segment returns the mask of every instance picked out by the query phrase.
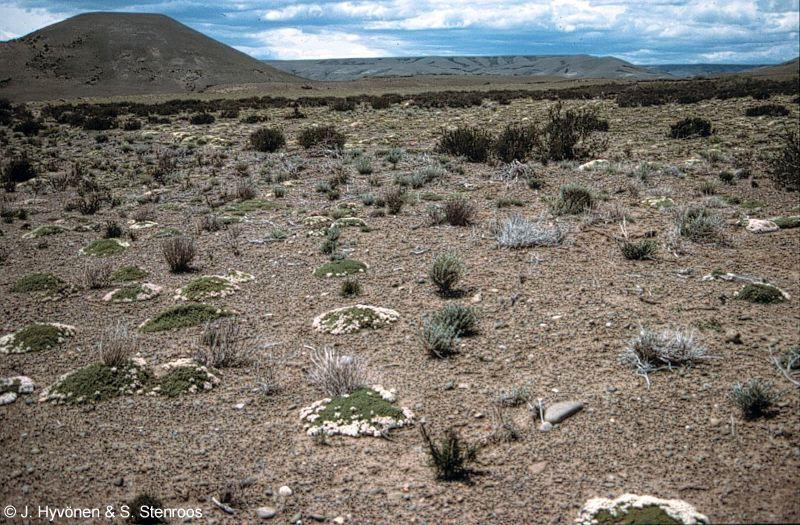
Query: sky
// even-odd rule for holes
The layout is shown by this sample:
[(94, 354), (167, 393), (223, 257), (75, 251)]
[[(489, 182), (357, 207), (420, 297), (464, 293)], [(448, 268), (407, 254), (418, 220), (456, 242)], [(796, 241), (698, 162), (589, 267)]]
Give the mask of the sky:
[(787, 61), (800, 55), (798, 0), (643, 0), (637, 1), (613, 0), (305, 0), (301, 1), (203, 0), (4, 0), (0, 8), (0, 41), (15, 38), (82, 12), (95, 11), (154, 12), (165, 14), (195, 29), (260, 59), (301, 59), (444, 55), (523, 55), (574, 54), (611, 55), (639, 64), (689, 63), (726, 63), (763, 64)]

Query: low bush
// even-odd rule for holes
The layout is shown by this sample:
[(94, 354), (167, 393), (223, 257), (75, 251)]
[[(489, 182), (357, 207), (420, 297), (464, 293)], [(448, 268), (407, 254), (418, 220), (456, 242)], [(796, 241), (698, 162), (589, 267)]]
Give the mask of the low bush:
[(769, 175), (773, 182), (779, 187), (783, 189), (796, 191), (800, 190), (800, 133), (796, 130), (787, 130), (779, 137), (779, 146), (778, 151), (769, 159)]
[(687, 238), (695, 242), (705, 243), (714, 242), (720, 242), (725, 240), (724, 230), (725, 226), (724, 220), (708, 208), (701, 206), (690, 206), (677, 210), (675, 217), (676, 228), (680, 236)]
[(452, 329), (457, 337), (473, 335), (476, 331), (477, 327), (478, 317), (474, 308), (458, 305), (446, 305), (432, 316), (431, 320), (435, 323)]
[(544, 216), (540, 216), (537, 220), (533, 221), (526, 219), (519, 215), (512, 216), (494, 225), (493, 229), (495, 238), (500, 246), (513, 249), (540, 246), (554, 246), (562, 243), (567, 232), (558, 225), (550, 225)]
[(339, 354), (336, 350), (327, 347), (319, 350), (307, 346), (311, 353), (312, 366), (309, 375), (310, 381), (324, 392), (326, 396), (333, 397), (348, 395), (365, 386), (367, 381), (366, 366), (364, 362), (356, 356), (348, 356)]
[(286, 143), (285, 137), (281, 129), (275, 128), (265, 127), (257, 130), (252, 133), (249, 138), (251, 147), (256, 150), (262, 152), (274, 152), (283, 147)]
[(431, 357), (440, 358), (444, 358), (456, 353), (459, 340), (457, 332), (455, 327), (439, 322), (435, 319), (431, 318), (425, 318), (422, 323), (419, 333), (419, 339), (423, 348)]
[(206, 323), (199, 342), (199, 349), (195, 357), (198, 362), (206, 366), (216, 368), (231, 368), (244, 366), (253, 362), (259, 349), (257, 344), (241, 333), (241, 325), (233, 318), (223, 318), (213, 322)]
[(445, 221), (452, 226), (468, 226), (474, 222), (475, 208), (467, 197), (458, 197), (450, 198), (444, 205), (443, 210), (443, 216)]
[(658, 332), (645, 328), (641, 328), (638, 336), (631, 340), (619, 358), (621, 362), (635, 369), (638, 374), (643, 376), (649, 385), (649, 374), (661, 370), (671, 370), (684, 366), (690, 366), (696, 362), (708, 359), (708, 350), (697, 341), (693, 332), (687, 332), (679, 330), (665, 330)]
[(2, 174), (3, 184), (5, 191), (10, 192), (15, 191), (17, 184), (30, 180), (38, 176), (38, 172), (26, 156), (10, 159), (4, 166)]
[(166, 239), (162, 242), (162, 253), (170, 269), (174, 273), (179, 273), (191, 271), (191, 264), (196, 254), (195, 242), (192, 238), (184, 236), (179, 236)]
[(735, 298), (757, 304), (769, 304), (785, 302), (786, 299), (781, 291), (776, 287), (768, 284), (758, 283), (747, 283), (737, 294)]
[(526, 125), (510, 125), (503, 129), (493, 144), (493, 152), (498, 159), (504, 162), (509, 163), (516, 160), (521, 162), (526, 160), (531, 154), (534, 148), (538, 143), (537, 139), (538, 129), (533, 125), (528, 124)]
[(589, 189), (577, 183), (569, 183), (561, 186), (558, 197), (553, 202), (551, 206), (553, 213), (557, 215), (571, 215), (580, 214), (590, 210), (595, 206), (596, 202), (593, 192)]
[(437, 479), (444, 481), (468, 480), (473, 471), (470, 465), (476, 462), (479, 451), (479, 446), (464, 442), (455, 430), (451, 428), (446, 431), (441, 439), (435, 440), (429, 433), (424, 422), (420, 427), (420, 431), (425, 447), (428, 451), (430, 464), (434, 470)]
[(444, 253), (436, 257), (433, 264), (429, 275), (432, 281), (437, 287), (440, 294), (445, 295), (452, 294), (455, 286), (464, 274), (464, 265), (460, 257), (453, 253)]
[(789, 109), (784, 106), (776, 104), (767, 104), (746, 108), (745, 115), (749, 117), (764, 116), (772, 116), (774, 117), (785, 116), (790, 113)]
[(624, 257), (629, 260), (651, 260), (655, 258), (658, 250), (658, 245), (657, 241), (650, 239), (646, 239), (638, 241), (632, 241), (625, 239), (618, 244)]
[(206, 113), (198, 113), (192, 115), (189, 119), (190, 124), (195, 125), (206, 125), (214, 123), (216, 119), (212, 114)]
[(699, 137), (706, 137), (712, 135), (712, 127), (709, 121), (701, 118), (693, 117), (689, 117), (681, 120), (671, 125), (670, 132), (670, 137), (678, 139), (685, 139)]
[(493, 143), (493, 139), (490, 133), (478, 128), (466, 127), (460, 127), (455, 129), (443, 131), (439, 139), (438, 146), (438, 151), (449, 154), (464, 157), (471, 162), (483, 162), (487, 159)]
[(733, 402), (740, 410), (744, 418), (748, 420), (754, 420), (769, 415), (774, 404), (780, 400), (781, 396), (778, 392), (775, 392), (772, 383), (758, 379), (752, 379), (745, 383), (738, 383), (734, 385), (731, 391), (731, 398)]
[(343, 149), (346, 141), (345, 135), (333, 126), (315, 126), (302, 130), (298, 137), (298, 143), (306, 149), (317, 147), (339, 150)]

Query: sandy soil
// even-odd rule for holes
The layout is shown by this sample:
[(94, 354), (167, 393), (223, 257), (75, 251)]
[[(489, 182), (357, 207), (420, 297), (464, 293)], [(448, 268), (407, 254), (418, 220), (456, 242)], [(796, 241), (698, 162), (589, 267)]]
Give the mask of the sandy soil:
[[(62, 374), (98, 360), (94, 344), (106, 326), (119, 321), (131, 329), (174, 302), (171, 291), (195, 277), (168, 273), (155, 232), (172, 226), (196, 236), (201, 255), (196, 266), (203, 275), (235, 268), (257, 276), (234, 295), (208, 302), (236, 309), (247, 331), (279, 344), (274, 351), (297, 353), (279, 372), (282, 389), (269, 397), (253, 393), (253, 368), (219, 370), (221, 384), (211, 392), (174, 398), (133, 396), (81, 407), (19, 401), (0, 409), (0, 501), (5, 505), (105, 506), (121, 504), (144, 490), (159, 495), (168, 507), (201, 507), (210, 523), (256, 522), (255, 508), (267, 505), (280, 509), (273, 523), (318, 514), (352, 523), (570, 523), (587, 498), (632, 492), (688, 500), (715, 523), (800, 521), (798, 470), (800, 466), (800, 396), (769, 362), (770, 345), (782, 351), (797, 343), (800, 314), (800, 229), (755, 236), (736, 224), (743, 216), (768, 217), (797, 213), (798, 195), (777, 190), (765, 177), (760, 156), (784, 123), (798, 119), (798, 106), (776, 96), (793, 111), (788, 118), (745, 118), (742, 111), (754, 101), (736, 99), (683, 106), (619, 109), (612, 101), (591, 101), (612, 124), (604, 157), (615, 161), (617, 172), (578, 172), (576, 162), (536, 166), (545, 186), (534, 192), (521, 181), (506, 183), (491, 178), (501, 167), (451, 160), (448, 176), (421, 192), (466, 193), (479, 211), (473, 227), (425, 226), (427, 201), (407, 205), (399, 216), (373, 217), (357, 196), (390, 189), (394, 177), (423, 165), (441, 127), (469, 123), (496, 130), (505, 123), (543, 116), (549, 103), (517, 100), (508, 106), (433, 110), (397, 107), (343, 113), (311, 108), (305, 121), (284, 120), (285, 109), (262, 112), (285, 131), (290, 144), (279, 155), (246, 151), (247, 136), (258, 127), (220, 118), (212, 126), (148, 125), (140, 132), (108, 131), (109, 142), (97, 145), (91, 133), (58, 125), (36, 145), (8, 133), (11, 147), (38, 153), (35, 158), (58, 173), (80, 159), (123, 200), (121, 206), (87, 218), (62, 210), (69, 193), (18, 191), (15, 205), (27, 208), (29, 219), (1, 225), (0, 244), (10, 253), (0, 272), (3, 335), (34, 321), (57, 321), (77, 326), (77, 335), (57, 349), (20, 355), (0, 355), (0, 375), (28, 374), (41, 390)], [(413, 427), (391, 433), (391, 440), (335, 438), (320, 446), (303, 433), (298, 410), (323, 396), (306, 379), (311, 360), (303, 345), (331, 345), (367, 359), (373, 376), (436, 429), (454, 426), (470, 441), (483, 440), (492, 431), (491, 408), (500, 391), (522, 384), (546, 401), (581, 400), (586, 409), (544, 434), (524, 407), (508, 409), (524, 433), (521, 441), (489, 444), (480, 453), (480, 471), (471, 484), (437, 482), (427, 464), (419, 433)], [(647, 195), (669, 195), (679, 204), (704, 201), (697, 188), (705, 181), (718, 181), (717, 193), (761, 204), (756, 210), (733, 204), (716, 210), (728, 220), (729, 246), (687, 244), (678, 257), (663, 247), (656, 261), (625, 261), (614, 240), (619, 224), (590, 223), (586, 216), (563, 219), (571, 230), (564, 246), (511, 251), (498, 248), (489, 226), (512, 211), (495, 207), (498, 197), (519, 198), (524, 206), (512, 210), (530, 218), (540, 215), (563, 182), (580, 181), (604, 193), (636, 220), (628, 227), (635, 236), (653, 230), (662, 244), (672, 223), (670, 213), (640, 204)], [(37, 240), (20, 239), (27, 229), (59, 220), (67, 227), (126, 220), (148, 188), (139, 182), (155, 152), (170, 149), (178, 153), (180, 179), (166, 186), (154, 212), (159, 227), (140, 231), (128, 250), (112, 258), (114, 266), (138, 264), (166, 291), (153, 301), (114, 306), (99, 300), (106, 291), (80, 289), (85, 258), (77, 252), (100, 234), (74, 231)], [(302, 217), (337, 206), (313, 188), (331, 175), (330, 159), (309, 155), (294, 142), (299, 128), (332, 122), (348, 134), (348, 146), (373, 156), (378, 189), (346, 163), (351, 176), (340, 201), (356, 202), (371, 231), (344, 229), (341, 242), (369, 266), (358, 301), (339, 297), (340, 279), (317, 279), (311, 273), (328, 258), (319, 252), (320, 237), (306, 237)], [(307, 166), (274, 210), (253, 212), (241, 223), (240, 256), (232, 254), (225, 232), (196, 234), (193, 222), (209, 210), (200, 192), (214, 172), (221, 189), (233, 187), (243, 162), (265, 199), (274, 200), (262, 172), (277, 155), (292, 156)], [(694, 328), (716, 359), (690, 369), (653, 374), (651, 389), (617, 358), (639, 326)], [(429, 358), (415, 337), (421, 317), (450, 301), (469, 303), (479, 293), (480, 334), (465, 340), (459, 354), (443, 361)], [(380, 330), (333, 337), (312, 332), (311, 320), (322, 311), (357, 302), (400, 311), (401, 321)], [(784, 394), (774, 418), (745, 422), (728, 397), (733, 383), (756, 377), (772, 380)], [(767, 278), (791, 294), (790, 302), (758, 306), (732, 299), (740, 284), (700, 280), (715, 268)], [(449, 249), (460, 253), (467, 267), (464, 299), (441, 299), (426, 276), (435, 255)], [(200, 327), (142, 335), (143, 355), (151, 364), (194, 355)], [(61, 300), (44, 302), (9, 292), (12, 282), (33, 271), (50, 271), (80, 288)], [(702, 161), (682, 178), (655, 174), (644, 181), (628, 175), (641, 161), (678, 166), (713, 148), (722, 153), (719, 162)], [(665, 136), (671, 123), (690, 114), (710, 118), (718, 132), (709, 139), (673, 140)], [(733, 169), (732, 158), (752, 154), (755, 182), (718, 183), (719, 172)], [(227, 483), (247, 480), (229, 517), (209, 502)], [(395, 170), (379, 157), (390, 146), (403, 146), (409, 152)], [(276, 223), (293, 234), (283, 242), (252, 244), (248, 240), (264, 238)], [(218, 167), (197, 164), (196, 156), (225, 153)], [(743, 345), (724, 342), (727, 331), (740, 332)], [(284, 484), (295, 492), (285, 499), (272, 496)]]

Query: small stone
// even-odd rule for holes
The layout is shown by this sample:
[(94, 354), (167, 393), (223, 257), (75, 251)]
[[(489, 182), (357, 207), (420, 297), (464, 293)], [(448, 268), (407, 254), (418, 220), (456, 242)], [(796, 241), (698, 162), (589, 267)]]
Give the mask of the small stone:
[(0, 406), (10, 404), (15, 402), (18, 396), (15, 392), (7, 392), (1, 395), (0, 396)]
[(261, 519), (270, 519), (276, 516), (277, 512), (274, 508), (266, 506), (264, 507), (259, 507), (256, 511), (257, 516)]
[(742, 340), (740, 332), (732, 331), (733, 330), (726, 332), (725, 338), (725, 342), (727, 343), (738, 344), (736, 345), (742, 344)]
[(482, 299), (482, 292), (478, 291), (471, 299), (471, 302), (474, 304), (480, 303)]
[(124, 484), (124, 478), (120, 477), (114, 480), (113, 485), (117, 487), (122, 487)]
[(294, 493), (293, 492), (291, 488), (285, 485), (281, 486), (278, 490), (278, 494), (282, 497), (286, 497), (290, 496)]
[(548, 432), (552, 430), (553, 426), (550, 422), (546, 421), (543, 421), (538, 429), (542, 432)]
[(343, 516), (336, 516), (332, 521), (338, 525), (341, 525), (345, 523), (345, 520)]
[(580, 411), (583, 407), (582, 402), (567, 401), (562, 402), (558, 402), (546, 407), (544, 418), (546, 422), (554, 423), (558, 423)]
[(602, 159), (596, 159), (583, 164), (578, 167), (578, 171), (588, 171), (603, 170), (608, 169), (610, 164), (608, 160)]

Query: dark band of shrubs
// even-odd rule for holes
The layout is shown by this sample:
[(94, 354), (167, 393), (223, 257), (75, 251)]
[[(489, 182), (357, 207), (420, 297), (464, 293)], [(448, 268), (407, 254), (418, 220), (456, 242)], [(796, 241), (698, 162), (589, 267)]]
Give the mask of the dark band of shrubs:
[(689, 117), (681, 120), (672, 125), (670, 131), (670, 137), (675, 138), (684, 139), (698, 137), (706, 137), (712, 134), (712, 128), (710, 122), (704, 119), (695, 117)]

